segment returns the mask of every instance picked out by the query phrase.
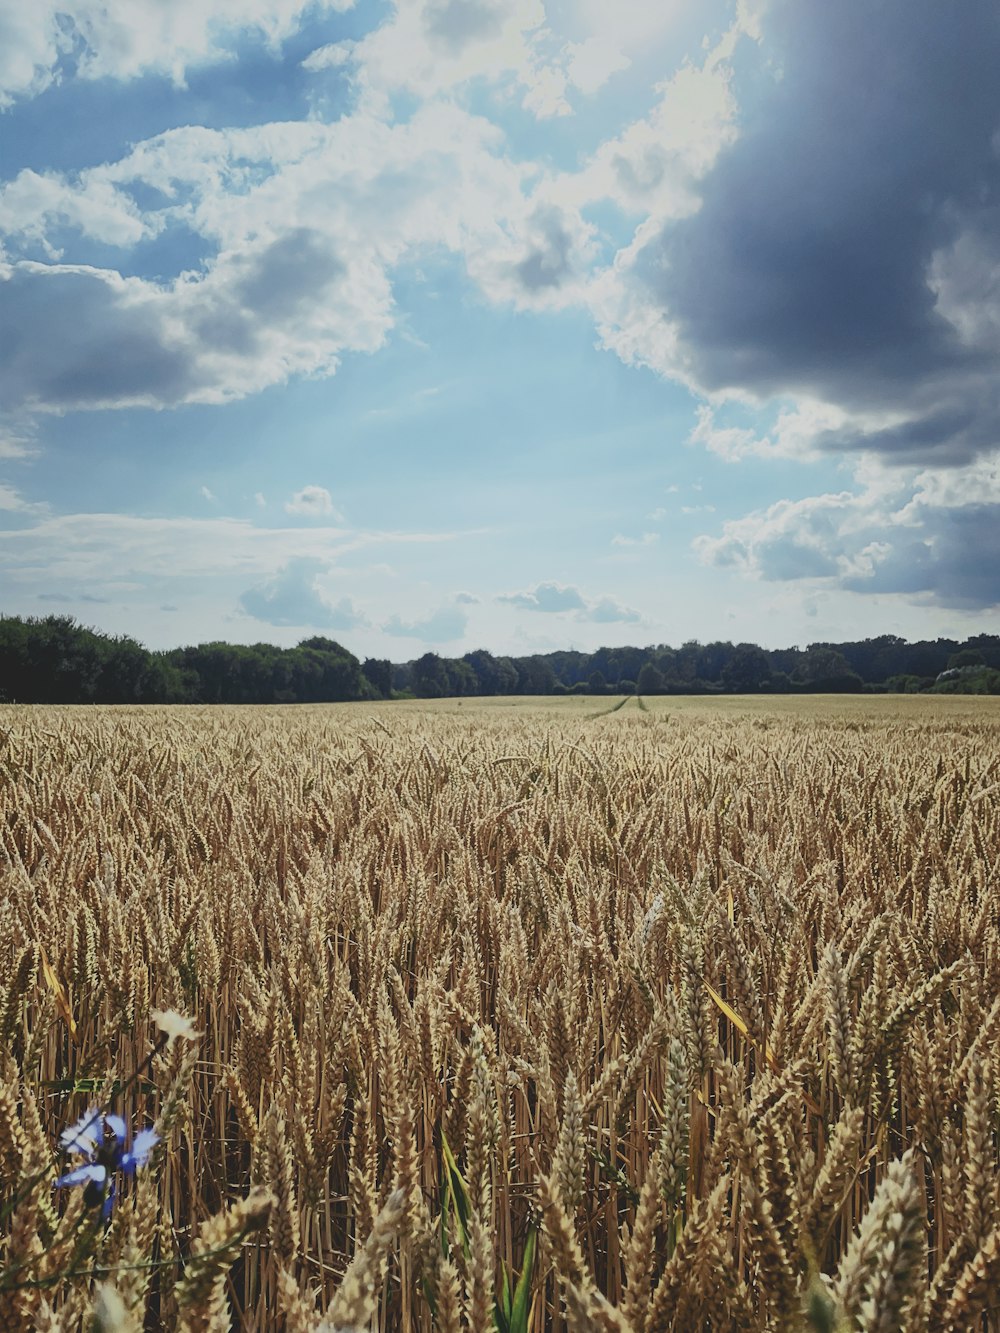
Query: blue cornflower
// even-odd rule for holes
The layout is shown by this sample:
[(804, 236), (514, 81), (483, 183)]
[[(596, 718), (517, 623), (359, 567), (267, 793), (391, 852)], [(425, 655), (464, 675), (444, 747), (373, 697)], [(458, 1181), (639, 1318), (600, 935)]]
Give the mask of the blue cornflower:
[(125, 1150), (126, 1126), (122, 1116), (91, 1108), (78, 1122), (60, 1134), (60, 1145), (64, 1152), (79, 1155), (88, 1160), (56, 1180), (55, 1187), (85, 1186), (84, 1201), (90, 1207), (101, 1206), (101, 1218), (105, 1223), (110, 1219), (115, 1193), (115, 1172), (129, 1177), (139, 1167), (146, 1165), (151, 1151), (160, 1137), (153, 1128), (144, 1129), (135, 1135), (130, 1149)]

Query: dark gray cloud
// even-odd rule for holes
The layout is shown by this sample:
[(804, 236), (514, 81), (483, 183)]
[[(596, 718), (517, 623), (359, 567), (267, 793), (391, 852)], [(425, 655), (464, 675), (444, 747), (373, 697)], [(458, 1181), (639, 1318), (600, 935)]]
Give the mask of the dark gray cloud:
[(1000, 606), (1000, 504), (979, 504), (929, 510), (918, 530), (895, 541), (890, 552), (878, 563), (870, 578), (846, 578), (843, 585), (852, 591), (922, 595), (935, 604), (961, 609), (982, 610)]
[(740, 50), (735, 89), (744, 115), (741, 133), (702, 182), (699, 211), (668, 226), (640, 253), (634, 275), (674, 324), (690, 371), (707, 391), (737, 386), (763, 395), (807, 393), (860, 414), (890, 410), (908, 421), (867, 434), (868, 424), (823, 442), (832, 449), (875, 448), (889, 459), (959, 462), (1000, 442), (1000, 407), (993, 385), (1000, 368), (1000, 327), (996, 314), (1000, 187), (1000, 7), (992, 0), (943, 5), (935, 0), (774, 0), (766, 15), (764, 47)]
[(1000, 606), (1000, 502), (935, 503), (931, 492), (902, 504), (903, 494), (887, 506), (868, 498), (841, 494), (794, 502), (779, 502), (768, 510), (727, 523), (722, 538), (700, 537), (695, 545), (705, 563), (738, 569), (767, 581), (821, 580), (823, 585), (861, 594), (899, 594), (911, 600), (955, 609), (984, 610)]
[(245, 273), (235, 285), (236, 297), (245, 309), (269, 322), (285, 320), (296, 315), (301, 305), (315, 300), (317, 291), (326, 287), (345, 272), (345, 267), (332, 250), (328, 239), (319, 232), (299, 226), (283, 235), (247, 261)]
[(268, 338), (286, 333), (300, 338), (304, 320), (323, 304), (346, 269), (324, 237), (311, 229), (299, 228), (258, 250), (227, 258), (224, 266), (203, 281), (163, 289), (151, 283), (123, 280), (115, 273), (88, 268), (23, 263), (0, 269), (0, 404), (7, 409), (39, 406), (57, 410), (143, 404), (170, 407), (225, 388), (226, 371), (211, 359), (221, 352), (243, 360), (262, 359), (262, 382), (271, 382), (276, 374), (267, 352)]
[(200, 386), (197, 360), (188, 350), (169, 345), (161, 322), (144, 302), (129, 301), (129, 289), (90, 270), (21, 265), (0, 276), (0, 400), (6, 408), (39, 404), (57, 408), (150, 400), (166, 404), (180, 403)]
[(814, 441), (820, 450), (830, 453), (846, 453), (871, 450), (881, 455), (885, 461), (905, 464), (935, 462), (961, 464), (1000, 445), (1000, 396), (992, 383), (962, 385), (966, 400), (946, 399), (937, 404), (929, 402), (924, 416), (917, 415), (887, 427), (863, 429), (850, 426), (819, 434)]
[(398, 614), (394, 615), (381, 627), (384, 633), (400, 637), (415, 638), (427, 643), (445, 643), (461, 639), (465, 632), (468, 621), (467, 615), (462, 611), (454, 607), (443, 607), (423, 619), (412, 621), (403, 621)]
[(270, 330), (293, 324), (307, 308), (314, 306), (333, 283), (345, 273), (345, 266), (333, 252), (328, 239), (315, 230), (299, 226), (258, 251), (233, 257), (229, 262), (229, 281), (205, 292), (192, 317), (191, 324), (199, 339), (209, 347), (220, 347), (238, 356), (252, 356)]
[(328, 602), (316, 587), (316, 577), (329, 567), (324, 561), (305, 557), (291, 559), (273, 578), (254, 586), (240, 596), (240, 605), (247, 614), (270, 625), (345, 630), (369, 623), (352, 604), (349, 598), (343, 598), (335, 605)]

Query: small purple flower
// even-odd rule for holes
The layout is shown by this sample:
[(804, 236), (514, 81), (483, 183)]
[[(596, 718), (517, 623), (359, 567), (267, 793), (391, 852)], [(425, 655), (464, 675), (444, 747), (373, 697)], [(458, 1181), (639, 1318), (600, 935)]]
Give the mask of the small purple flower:
[(115, 1172), (128, 1176), (147, 1164), (150, 1153), (160, 1136), (150, 1127), (135, 1135), (130, 1149), (125, 1150), (126, 1126), (121, 1116), (91, 1108), (81, 1119), (60, 1134), (60, 1145), (64, 1152), (81, 1156), (88, 1160), (56, 1180), (55, 1187), (85, 1186), (84, 1201), (90, 1207), (101, 1206), (101, 1217), (105, 1223), (110, 1219), (115, 1194)]

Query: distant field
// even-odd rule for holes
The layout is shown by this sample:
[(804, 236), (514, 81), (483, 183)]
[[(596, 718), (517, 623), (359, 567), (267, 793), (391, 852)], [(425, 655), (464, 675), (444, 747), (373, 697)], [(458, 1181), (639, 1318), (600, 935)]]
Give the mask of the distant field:
[[(1000, 722), (1000, 696), (948, 695), (861, 694), (677, 696), (642, 696), (642, 704), (652, 713), (674, 715), (678, 718), (756, 717), (870, 720), (877, 723), (891, 720), (947, 722), (954, 719)], [(488, 712), (513, 710), (519, 713), (571, 717), (610, 710), (621, 704), (617, 716), (628, 716), (641, 711), (636, 698), (618, 695), (503, 696), (437, 699), (418, 699), (383, 705), (335, 705), (348, 711), (357, 708), (431, 712)]]
[[(1000, 1277), (1000, 1042), (1000, 698), (897, 696), (648, 698), (565, 696), (269, 708), (0, 708), (0, 1329), (79, 1328), (92, 1309), (115, 1309), (116, 1328), (269, 1329), (543, 1330), (998, 1329), (995, 1290)], [(157, 1127), (161, 1140), (132, 1177), (112, 1139), (89, 1155), (119, 1186), (104, 1229), (101, 1190), (51, 1186), (83, 1158), (58, 1153), (58, 1134), (92, 1107)], [(190, 1015), (199, 1038), (158, 1039), (154, 1010)]]

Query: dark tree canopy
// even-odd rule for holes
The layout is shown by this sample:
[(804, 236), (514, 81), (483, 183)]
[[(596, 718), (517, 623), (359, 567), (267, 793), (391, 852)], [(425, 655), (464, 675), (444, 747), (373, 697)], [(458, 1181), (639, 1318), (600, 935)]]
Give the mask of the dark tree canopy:
[(451, 659), (430, 651), (406, 664), (368, 657), (362, 664), (346, 647), (331, 639), (315, 635), (286, 650), (268, 643), (241, 645), (219, 641), (151, 653), (133, 638), (105, 635), (63, 616), (25, 618), (0, 616), (0, 700), (21, 703), (315, 703), (416, 696), (429, 698), (486, 695), (608, 693), (664, 694), (858, 692), (1000, 693), (1000, 636), (981, 634), (962, 642), (948, 639), (911, 643), (892, 635), (838, 644), (821, 642), (770, 651), (751, 643), (685, 641), (678, 649), (664, 644), (508, 657), (479, 649)]

